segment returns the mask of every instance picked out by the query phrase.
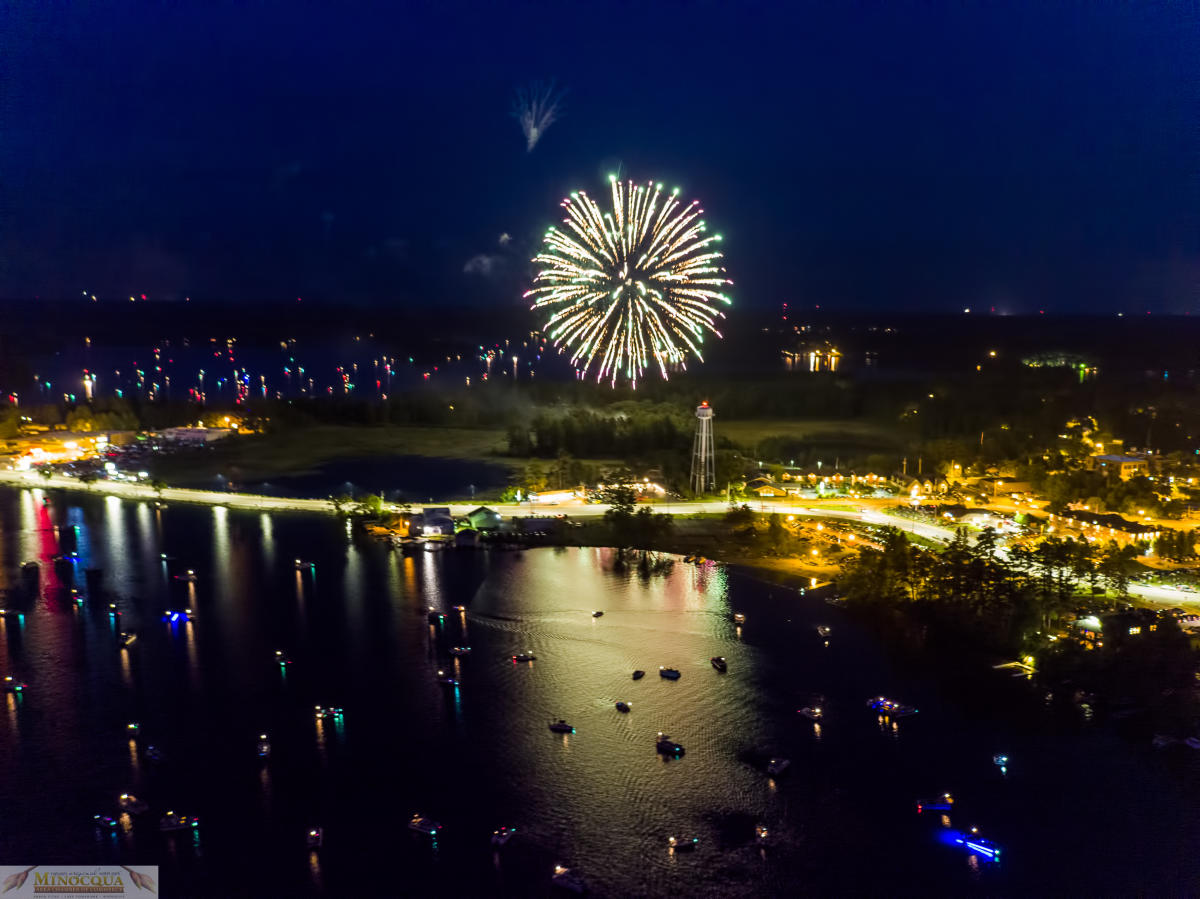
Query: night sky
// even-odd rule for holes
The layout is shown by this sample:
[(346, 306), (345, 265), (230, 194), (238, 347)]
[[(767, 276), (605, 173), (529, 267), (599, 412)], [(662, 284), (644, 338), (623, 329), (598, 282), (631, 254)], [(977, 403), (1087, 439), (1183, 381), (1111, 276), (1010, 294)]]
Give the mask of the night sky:
[[(620, 3), (94, 3), (7, 0), (0, 13), (0, 298), (149, 295), (151, 299), (335, 301), (519, 306), (536, 242), (570, 189), (602, 192), (608, 172), (665, 182), (703, 200), (709, 220), (723, 233), (736, 304), (764, 308), (783, 302), (827, 308), (990, 309), (1000, 312), (1145, 310), (1200, 313), (1200, 14), (1194, 4)], [(509, 112), (514, 87), (552, 76), (569, 89), (563, 114), (531, 154)]]

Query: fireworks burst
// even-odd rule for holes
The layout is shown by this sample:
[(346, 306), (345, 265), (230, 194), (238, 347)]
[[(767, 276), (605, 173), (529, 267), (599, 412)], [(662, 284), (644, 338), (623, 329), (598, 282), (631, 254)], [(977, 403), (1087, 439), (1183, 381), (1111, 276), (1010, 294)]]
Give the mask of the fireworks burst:
[(512, 114), (518, 121), (527, 142), (527, 152), (531, 152), (548, 127), (556, 121), (565, 91), (556, 91), (554, 80), (546, 84), (535, 82), (527, 87), (517, 90)]
[(721, 290), (729, 283), (714, 244), (721, 240), (720, 234), (708, 235), (698, 200), (685, 206), (677, 199), (678, 189), (665, 194), (661, 184), (636, 185), (610, 176), (612, 211), (605, 211), (583, 191), (574, 193), (561, 204), (566, 211), (565, 228), (550, 227), (545, 236), (543, 250), (533, 261), (540, 268), (526, 297), (533, 298), (533, 308), (550, 312), (545, 328), (556, 344), (571, 349), (571, 362), (583, 377), (595, 366), (597, 382), (607, 376), (614, 386), (622, 374), (635, 386), (647, 368), (655, 363), (665, 380), (671, 365), (683, 366), (689, 353), (704, 361), (700, 350), (705, 330), (721, 338), (715, 324), (731, 301)]

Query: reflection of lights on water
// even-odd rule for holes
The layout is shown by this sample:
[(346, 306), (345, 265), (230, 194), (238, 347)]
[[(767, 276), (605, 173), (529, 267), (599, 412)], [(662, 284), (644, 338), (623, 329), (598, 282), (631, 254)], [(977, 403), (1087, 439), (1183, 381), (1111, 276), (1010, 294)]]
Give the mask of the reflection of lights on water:
[(821, 739), (822, 733), (821, 726), (819, 722), (813, 722), (813, 732), (815, 737), (818, 741)]
[(127, 686), (132, 686), (132, 674), (128, 649), (122, 648), (120, 654), (120, 664), (122, 679)]
[(316, 850), (310, 850), (309, 855), (308, 862), (310, 878), (315, 886), (321, 888), (323, 883), (322, 870), (319, 854)]
[(131, 766), (135, 773), (139, 770), (139, 760), (136, 741), (132, 738), (128, 740), (128, 746)]

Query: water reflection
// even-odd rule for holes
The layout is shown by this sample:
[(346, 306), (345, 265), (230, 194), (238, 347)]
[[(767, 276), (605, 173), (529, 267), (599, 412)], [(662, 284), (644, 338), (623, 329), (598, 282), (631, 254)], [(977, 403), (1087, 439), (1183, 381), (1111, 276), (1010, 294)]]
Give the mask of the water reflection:
[[(340, 520), (181, 506), (147, 519), (143, 505), (126, 518), (120, 501), (76, 495), (46, 509), (26, 490), (0, 494), (0, 542), (15, 560), (54, 556), (52, 520), (76, 525), (79, 553), (106, 570), (107, 593), (73, 617), (34, 607), (23, 640), (19, 621), (1, 618), (0, 665), (37, 687), (25, 709), (9, 694), (0, 717), (0, 808), (25, 823), (23, 848), (47, 854), (91, 846), (95, 797), (132, 785), (157, 811), (171, 806), (221, 825), (202, 854), (197, 832), (163, 839), (152, 822), (135, 819), (133, 837), (168, 845), (161, 862), (174, 876), (247, 877), (246, 893), (288, 895), (338, 880), (361, 857), (386, 856), (404, 870), (404, 882), (377, 888), (416, 895), (497, 895), (487, 835), (500, 821), (520, 828), (522, 852), (563, 857), (604, 895), (722, 896), (886, 894), (896, 871), (910, 872), (912, 892), (961, 892), (965, 867), (911, 841), (911, 798), (947, 778), (968, 796), (980, 744), (1031, 753), (1015, 743), (969, 729), (888, 664), (877, 647), (828, 606), (761, 588), (723, 568), (662, 557), (618, 563), (615, 551), (593, 548), (401, 554), (357, 535), (346, 545)], [(448, 825), (439, 868), (423, 843), (395, 840), (397, 811), (430, 813)], [(909, 727), (872, 718), (862, 699), (880, 690), (921, 701), (922, 716)], [(508, 895), (544, 894), (546, 876), (504, 859)], [(199, 584), (162, 581), (159, 554), (167, 552), (198, 566)], [(334, 836), (331, 854), (304, 857), (303, 824), (325, 822)], [(139, 643), (113, 658), (117, 623), (102, 613), (116, 598)], [(829, 694), (828, 726), (800, 721), (798, 696)], [(267, 727), (278, 750), (268, 766), (256, 767), (244, 738)], [(773, 779), (745, 760), (766, 753), (793, 758), (793, 775)], [(671, 860), (663, 841), (672, 831), (700, 837), (701, 853)], [(1003, 783), (1008, 805), (1049, 804), (1016, 776)], [(654, 750), (652, 736), (661, 729), (688, 746), (686, 756), (666, 762)], [(345, 705), (355, 725), (312, 717), (315, 703)], [(1153, 809), (1185, 833), (1174, 797), (1155, 794)], [(765, 863), (754, 838), (755, 822), (767, 822), (778, 839)], [(197, 611), (196, 623), (161, 623), (161, 609), (185, 604)], [(314, 576), (290, 565), (295, 556), (314, 561), (326, 577), (318, 598)], [(826, 620), (836, 627), (838, 647), (821, 648), (813, 628)], [(163, 747), (163, 763), (141, 762), (138, 743)], [(556, 738), (545, 725), (563, 716), (579, 731)], [(683, 676), (673, 683), (654, 676), (660, 665), (676, 665)], [(131, 717), (145, 722), (144, 738), (121, 735)], [(296, 662), (290, 670), (270, 662), (277, 646)], [(462, 682), (461, 690), (436, 683), (440, 667)], [(262, 859), (262, 874), (246, 873), (246, 852)], [(424, 617), (431, 604), (447, 616), (438, 627)], [(857, 864), (861, 846), (870, 845), (876, 865)], [(291, 829), (285, 839), (264, 836), (264, 825)], [(536, 653), (537, 663), (511, 664), (513, 653)], [(728, 675), (712, 671), (712, 656), (728, 658)], [(616, 698), (633, 704), (629, 716), (613, 710)], [(1090, 764), (1105, 764), (1104, 753), (1078, 754)], [(63, 808), (61, 819), (43, 814), (47, 802)], [(449, 648), (470, 644), (470, 656), (454, 657)], [(746, 614), (746, 625), (732, 623), (732, 608)], [(338, 861), (340, 846), (355, 847), (349, 860)]]

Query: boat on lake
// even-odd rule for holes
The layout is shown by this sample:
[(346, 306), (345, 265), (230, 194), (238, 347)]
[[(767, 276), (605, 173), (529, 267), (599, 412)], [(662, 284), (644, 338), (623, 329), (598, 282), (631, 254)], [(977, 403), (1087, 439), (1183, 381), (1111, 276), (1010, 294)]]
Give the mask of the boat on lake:
[(631, 711), (631, 706), (627, 703), (623, 701), (618, 701), (615, 705), (616, 710), (623, 713), (627, 713)]
[(557, 888), (578, 894), (586, 893), (587, 887), (583, 880), (571, 872), (569, 868), (561, 865), (556, 865), (551, 880), (552, 885)]
[(127, 648), (133, 645), (137, 639), (137, 635), (130, 632), (121, 632), (119, 636), (119, 640), (121, 648)]
[(437, 833), (442, 829), (442, 825), (430, 818), (415, 813), (409, 821), (407, 826), (409, 830), (426, 835), (436, 837)]
[(832, 628), (828, 626), (822, 625), (818, 625), (816, 629), (819, 635), (823, 638), (828, 638), (832, 632)]
[(448, 675), (440, 669), (437, 673), (438, 677), (437, 678), (439, 683), (444, 686), (451, 687), (459, 687), (459, 681), (452, 676)]
[(197, 576), (193, 570), (189, 570), (182, 574), (178, 574), (174, 576), (175, 581), (188, 582), (193, 583), (197, 581)]
[(549, 729), (553, 732), (558, 733), (571, 734), (575, 734), (575, 729), (563, 719), (558, 719), (558, 721), (549, 723)]
[(196, 828), (200, 825), (198, 818), (191, 816), (179, 815), (172, 811), (169, 811), (160, 818), (159, 830), (163, 832), (173, 832)]
[(952, 808), (954, 801), (953, 795), (947, 792), (940, 795), (918, 800), (917, 803), (917, 810), (919, 814), (925, 811), (946, 811)]
[(881, 696), (871, 698), (867, 702), (867, 706), (882, 715), (895, 718), (910, 716), (917, 713), (918, 709)]
[(0, 692), (16, 694), (23, 693), (27, 686), (25, 683), (16, 681), (12, 676), (5, 676), (3, 681), (0, 685)]
[(645, 672), (642, 670), (635, 670), (632, 674), (632, 680), (639, 680), (645, 676)]
[(717, 656), (710, 659), (710, 662), (713, 668), (720, 672), (727, 672), (727, 663), (724, 657)]
[(824, 712), (822, 707), (818, 706), (806, 706), (798, 709), (798, 713), (811, 720), (815, 721), (819, 721), (823, 719)]
[(472, 650), (470, 646), (454, 646), (449, 649), (449, 653), (453, 656), (460, 657), (465, 656), (470, 654)]
[(767, 773), (773, 776), (778, 776), (785, 772), (790, 766), (790, 760), (783, 758), (771, 758), (766, 767)]
[(323, 845), (323, 828), (319, 826), (310, 828), (306, 836), (306, 844), (308, 849), (320, 849)]
[(261, 759), (268, 759), (271, 753), (271, 745), (266, 733), (262, 733), (259, 738), (256, 745), (256, 755)]
[(503, 826), (493, 832), (491, 839), (492, 846), (499, 848), (504, 846), (512, 838), (517, 829)]
[(332, 719), (339, 720), (343, 718), (343, 709), (339, 707), (326, 707), (317, 705), (315, 708), (315, 718), (318, 720)]
[(770, 844), (771, 840), (770, 832), (767, 826), (763, 824), (758, 824), (755, 828), (755, 840), (757, 845), (762, 846), (766, 846)]
[(512, 656), (513, 663), (531, 662), (537, 659), (537, 656), (530, 652), (523, 652)]
[(123, 793), (118, 798), (118, 807), (123, 811), (133, 815), (145, 813), (148, 809), (148, 804), (131, 794)]
[(103, 830), (115, 830), (118, 826), (118, 822), (110, 816), (104, 815), (93, 815), (93, 821), (95, 826)]
[(600, 610), (592, 611), (592, 618), (598, 618), (603, 616), (604, 612)]
[(681, 673), (677, 669), (660, 666), (659, 672), (661, 677), (665, 679), (677, 680), (681, 677)]
[(661, 732), (656, 736), (656, 751), (665, 756), (682, 756), (686, 751), (682, 745), (671, 740), (668, 735)]
[(689, 837), (680, 837), (670, 836), (667, 842), (669, 850), (676, 852), (692, 851), (699, 845), (699, 838)]
[(745, 614), (739, 612), (735, 612), (732, 616), (734, 622), (740, 625), (746, 623), (746, 618)]

